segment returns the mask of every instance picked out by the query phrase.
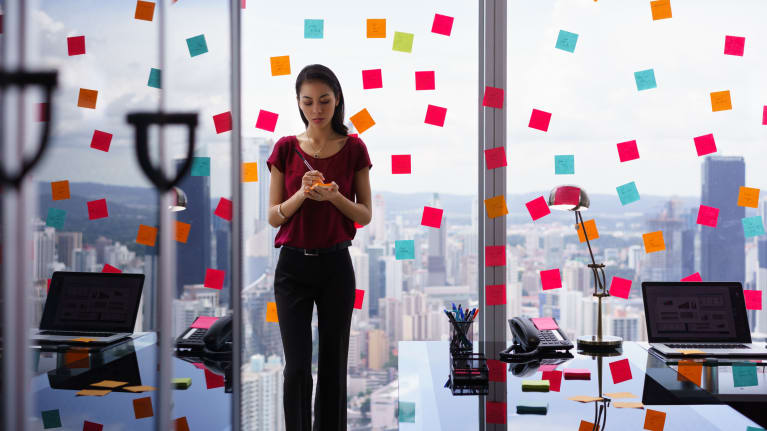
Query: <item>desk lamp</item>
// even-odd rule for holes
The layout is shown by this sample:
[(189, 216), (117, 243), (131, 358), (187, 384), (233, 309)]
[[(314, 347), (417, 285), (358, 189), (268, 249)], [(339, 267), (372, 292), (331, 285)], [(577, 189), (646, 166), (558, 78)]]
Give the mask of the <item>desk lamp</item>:
[(172, 205), (169, 205), (168, 209), (173, 212), (177, 212), (185, 210), (187, 207), (187, 197), (184, 191), (177, 186), (173, 186), (171, 189), (174, 193), (173, 199), (172, 201)]
[(579, 336), (577, 340), (577, 349), (585, 351), (611, 350), (620, 348), (622, 344), (622, 337), (603, 335), (602, 322), (602, 298), (611, 296), (607, 290), (603, 263), (596, 264), (582, 217), (581, 212), (588, 209), (590, 205), (590, 200), (584, 189), (577, 186), (569, 185), (562, 185), (554, 188), (549, 195), (548, 204), (551, 209), (565, 211), (575, 211), (576, 227), (579, 225), (587, 244), (592, 263), (588, 265), (594, 276), (594, 289), (593, 296), (598, 298), (597, 335)]

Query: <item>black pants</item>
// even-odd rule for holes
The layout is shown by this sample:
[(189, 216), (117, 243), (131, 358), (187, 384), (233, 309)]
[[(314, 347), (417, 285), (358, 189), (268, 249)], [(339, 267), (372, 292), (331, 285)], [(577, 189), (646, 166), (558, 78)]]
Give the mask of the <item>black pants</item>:
[(311, 323), (314, 304), (317, 303), (319, 342), (317, 384), (314, 407), (314, 431), (346, 430), (347, 386), (347, 363), (350, 326), (356, 291), (354, 271), (348, 249), (316, 256), (305, 256), (302, 252), (281, 248), (274, 278), (275, 298), (281, 335), (285, 356), (284, 383), (284, 412), (287, 431), (311, 431), (311, 417), (312, 379), (311, 369), (312, 353), (312, 336)]

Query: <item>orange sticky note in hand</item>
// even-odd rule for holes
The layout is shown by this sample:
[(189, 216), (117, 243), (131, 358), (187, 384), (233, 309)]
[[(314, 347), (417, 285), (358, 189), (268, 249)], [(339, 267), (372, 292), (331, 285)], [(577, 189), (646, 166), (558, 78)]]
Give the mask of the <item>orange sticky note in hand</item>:
[(737, 204), (739, 206), (745, 207), (758, 208), (758, 204), (760, 189), (742, 186), (739, 188), (739, 192)]
[(52, 200), (63, 200), (70, 199), (70, 195), (69, 182), (68, 180), (59, 181), (51, 182)]
[(645, 248), (646, 253), (650, 253), (660, 251), (662, 251), (666, 249), (662, 231), (654, 232), (643, 234), (643, 240)]
[(729, 90), (725, 90), (727, 91), (711, 92), (710, 95), (712, 110), (712, 112), (727, 110), (731, 110), (732, 108), (730, 92)]
[(267, 322), (273, 322), (277, 323), (279, 321), (276, 306), (276, 302), (267, 302), (266, 321)]
[(187, 242), (191, 227), (191, 224), (178, 221), (176, 221), (175, 228), (176, 226), (175, 233), (175, 241), (183, 243), (187, 243)]
[(243, 163), (242, 170), (242, 182), (258, 182), (258, 175), (257, 162), (247, 162)]
[(369, 112), (365, 108), (350, 117), (350, 119), (358, 133), (362, 133), (371, 127), (376, 124)]
[(84, 88), (80, 88), (79, 93), (77, 106), (84, 108), (95, 109), (96, 107), (98, 92), (97, 90), (86, 89)]
[(277, 56), (275, 57), (270, 57), (271, 71), (272, 76), (288, 75), (291, 73), (289, 56)]
[[(599, 238), (599, 234), (596, 226), (595, 219), (584, 221), (583, 225), (585, 226), (586, 233), (588, 237), (589, 241)], [(580, 223), (576, 227), (580, 243), (586, 242), (586, 238), (583, 234)]]
[(504, 195), (499, 195), (494, 197), (483, 200), (485, 205), (488, 217), (493, 218), (501, 216), (508, 214), (508, 211)]
[(647, 409), (643, 428), (647, 430), (654, 431), (663, 431), (665, 425), (666, 413), (650, 409)]
[(672, 17), (672, 13), (671, 9), (670, 0), (659, 0), (655, 1), (650, 2), (653, 20), (657, 20), (664, 19)]
[(137, 243), (149, 246), (154, 247), (156, 243), (156, 238), (158, 230), (156, 227), (147, 226), (140, 223), (136, 239)]
[(386, 38), (386, 19), (367, 19), (367, 38)]

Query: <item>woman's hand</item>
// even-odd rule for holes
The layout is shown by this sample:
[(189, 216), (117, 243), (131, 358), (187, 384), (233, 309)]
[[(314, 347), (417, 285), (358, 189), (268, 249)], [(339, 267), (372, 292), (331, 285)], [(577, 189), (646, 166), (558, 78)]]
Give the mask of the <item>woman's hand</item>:
[(324, 175), (320, 172), (316, 170), (312, 170), (314, 171), (309, 171), (304, 174), (302, 178), (302, 188), (310, 187), (319, 182), (324, 182)]
[(309, 198), (313, 200), (320, 201), (331, 201), (341, 196), (337, 183), (333, 181), (330, 186), (321, 186), (319, 185), (311, 189), (311, 187), (304, 187), (304, 195)]

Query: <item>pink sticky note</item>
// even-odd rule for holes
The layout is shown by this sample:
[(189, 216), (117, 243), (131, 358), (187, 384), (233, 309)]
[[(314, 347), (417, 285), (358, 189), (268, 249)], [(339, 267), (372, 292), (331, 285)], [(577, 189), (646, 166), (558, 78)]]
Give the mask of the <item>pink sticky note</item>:
[(218, 320), (218, 317), (204, 316), (198, 316), (194, 322), (192, 323), (191, 328), (195, 328), (208, 329), (214, 322)]
[(276, 124), (278, 118), (278, 114), (268, 111), (260, 110), (255, 127), (264, 130), (271, 132), (274, 132)]
[(365, 291), (361, 289), (356, 289), (354, 307), (356, 309), (362, 309), (363, 302)]
[(216, 388), (225, 386), (224, 376), (214, 373), (205, 368), (204, 373), (205, 373), (206, 387), (208, 389)]
[(554, 330), (558, 329), (558, 325), (554, 319), (550, 317), (542, 317), (540, 318), (533, 318), (531, 319), (538, 330)]
[(637, 159), (639, 158), (639, 156), (636, 139), (631, 141), (628, 141), (617, 144), (617, 148), (619, 156), (620, 162), (624, 162)]
[(587, 369), (564, 369), (564, 376), (565, 380), (590, 380), (590, 371)]
[(507, 404), (504, 402), (500, 402), (486, 401), (486, 412), (485, 410), (486, 423), (493, 424), (506, 424), (508, 412), (507, 411)]
[(68, 54), (70, 56), (86, 54), (85, 43), (85, 36), (75, 36), (67, 38)]
[(699, 224), (711, 227), (717, 227), (719, 210), (718, 208), (708, 206), (704, 205), (700, 205), (696, 223)]
[(703, 281), (701, 276), (699, 272), (695, 272), (697, 273), (692, 274), (681, 279), (680, 281), (685, 282), (701, 282)]
[(411, 174), (411, 155), (407, 154), (407, 155), (391, 155), (392, 170), (392, 174)]
[(729, 36), (729, 35), (725, 37), (725, 41), (724, 54), (729, 55), (739, 56), (743, 56), (744, 52), (745, 37)]
[(104, 273), (122, 273), (122, 271), (120, 269), (108, 264), (104, 264), (104, 265), (101, 272)]
[(454, 19), (453, 17), (443, 15), (439, 14), (435, 14), (431, 31), (434, 33), (443, 35), (450, 36)]
[(504, 266), (506, 263), (505, 246), (501, 245), (502, 246), (485, 246), (485, 266)]
[(427, 108), (426, 116), (424, 122), (427, 124), (443, 127), (446, 115), (447, 109), (445, 108), (429, 104)]
[(717, 150), (713, 134), (709, 134), (700, 136), (694, 138), (694, 142), (698, 156), (702, 156), (716, 152)]
[(560, 391), (562, 375), (563, 375), (562, 371), (552, 370), (554, 371), (543, 371), (541, 379), (544, 380), (548, 380), (550, 383), (550, 390), (553, 391), (558, 392)]
[(223, 113), (219, 114), (213, 116), (214, 125), (217, 134), (223, 133), (232, 130), (232, 116), (230, 111), (228, 111)]
[(746, 309), (751, 310), (762, 310), (762, 291), (756, 290), (743, 290), (746, 307)]
[(533, 109), (528, 126), (528, 127), (532, 128), (546, 132), (548, 130), (551, 117), (552, 114), (541, 110)]
[(767, 125), (767, 106), (766, 104), (763, 108), (763, 118), (762, 123), (763, 125)]
[(443, 213), (442, 209), (435, 208), (427, 206), (424, 206), (424, 208), (422, 216), (421, 225), (427, 226), (429, 227), (440, 228)]
[(215, 289), (222, 289), (224, 282), (226, 271), (222, 270), (218, 270), (207, 267), (204, 282), (204, 286)]
[(504, 90), (501, 88), (486, 86), (482, 104), (483, 106), (496, 108), (500, 109), (503, 107), (504, 95)]
[(93, 220), (108, 217), (108, 213), (106, 199), (96, 200), (87, 202), (87, 206), (89, 218), (89, 220)]
[(47, 294), (50, 290), (51, 279), (47, 279), (47, 288), (46, 292)]
[(415, 82), (416, 90), (435, 90), (435, 71), (415, 71)]
[(552, 289), (561, 288), (562, 286), (560, 272), (561, 271), (557, 268), (549, 270), (541, 271), (540, 274), (542, 285), (542, 290), (548, 290)]
[(232, 204), (231, 200), (225, 198), (221, 198), (214, 212), (214, 214), (226, 220), (231, 221), (232, 217)]
[(550, 214), (550, 210), (544, 198), (541, 196), (526, 203), (527, 208), (533, 221), (537, 220), (549, 214)]
[(487, 360), (488, 372), (488, 380), (492, 382), (506, 382), (507, 372), (506, 363), (498, 360), (489, 359)]
[(382, 74), (381, 69), (371, 69), (369, 70), (362, 70), (363, 89), (369, 89), (382, 88)]
[(94, 132), (90, 146), (92, 148), (106, 152), (108, 152), (110, 147), (111, 142), (113, 135), (109, 133), (97, 130), (94, 130)]
[(547, 371), (552, 371), (556, 369), (558, 365), (556, 364), (542, 364), (541, 366), (540, 364), (539, 370), (544, 372)]
[(612, 296), (628, 299), (632, 282), (631, 280), (626, 279), (614, 276), (611, 282), (609, 293)]
[(486, 167), (488, 170), (497, 168), (507, 166), (507, 161), (505, 152), (505, 148), (502, 146), (485, 150), (484, 151), (485, 159), (486, 163)]
[(632, 379), (632, 376), (628, 359), (623, 359), (609, 363), (611, 373), (613, 382), (615, 384), (623, 382)]
[(501, 305), (506, 304), (506, 287), (505, 283), (500, 285), (487, 285), (485, 291), (486, 305)]

